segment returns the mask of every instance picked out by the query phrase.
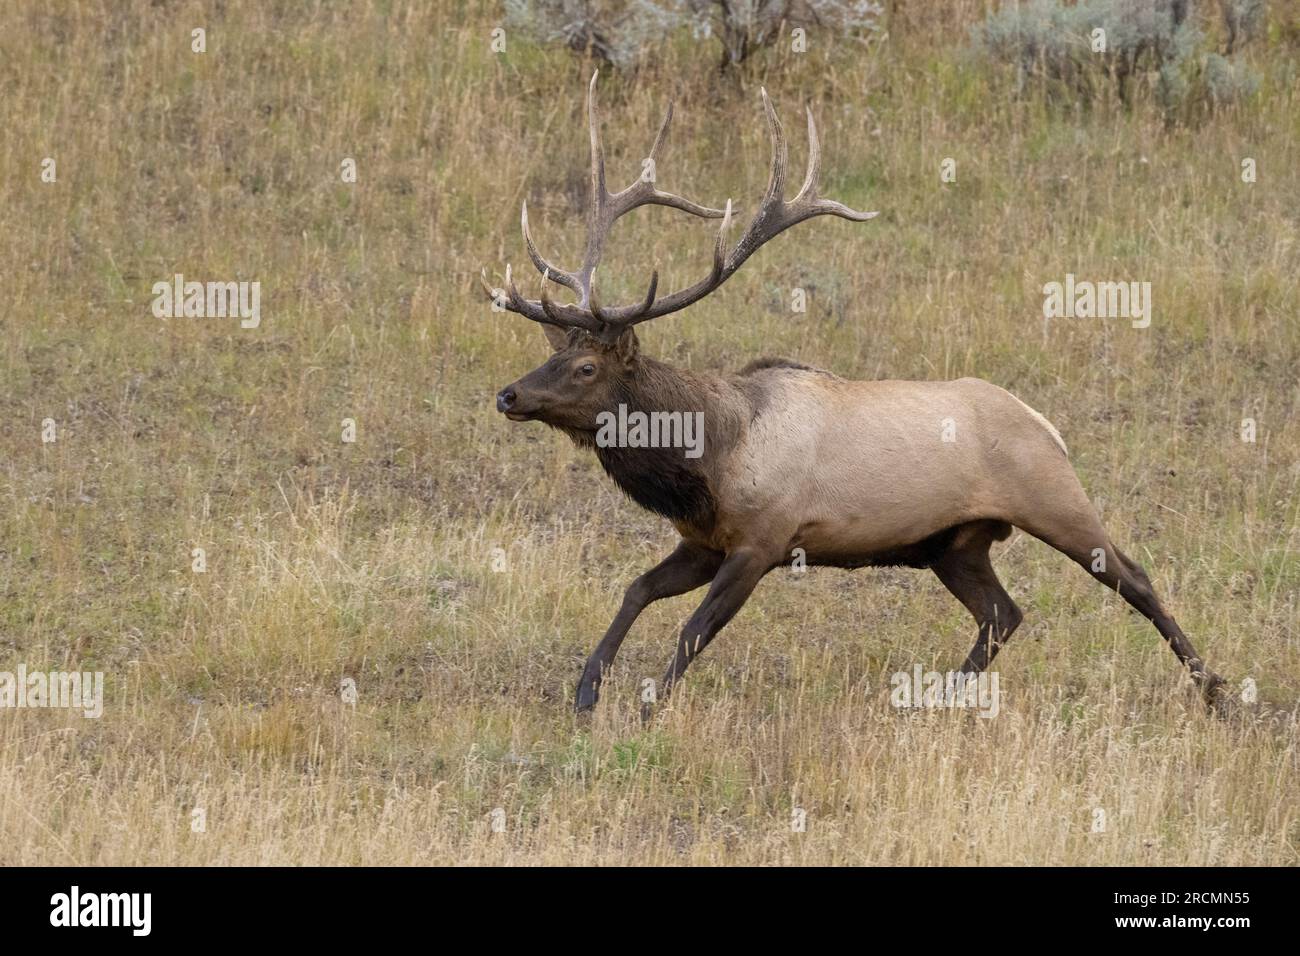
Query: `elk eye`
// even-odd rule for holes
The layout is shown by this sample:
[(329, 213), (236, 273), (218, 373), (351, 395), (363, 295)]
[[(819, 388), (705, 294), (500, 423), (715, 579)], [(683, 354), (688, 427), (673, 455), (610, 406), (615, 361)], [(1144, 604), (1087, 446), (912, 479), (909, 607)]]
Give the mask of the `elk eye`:
[(580, 370), (583, 375), (588, 376), (594, 375), (595, 371), (594, 364), (588, 363), (582, 366)]

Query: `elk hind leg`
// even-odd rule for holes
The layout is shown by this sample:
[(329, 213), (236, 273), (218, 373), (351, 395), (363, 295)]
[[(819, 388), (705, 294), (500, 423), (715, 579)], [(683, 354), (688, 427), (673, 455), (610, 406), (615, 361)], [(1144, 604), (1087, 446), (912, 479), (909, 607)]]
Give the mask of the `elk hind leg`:
[(931, 567), (940, 580), (974, 617), (978, 628), (978, 637), (961, 669), (961, 673), (974, 674), (983, 672), (1022, 621), (1023, 614), (1000, 583), (992, 566), (989, 554), (992, 542), (1006, 539), (1011, 529), (1007, 523), (996, 521), (981, 521), (962, 526), (950, 547)]
[(1044, 510), (1044, 516), (1032, 521), (1015, 521), (1018, 526), (1070, 557), (1096, 579), (1112, 589), (1153, 624), (1188, 671), (1206, 699), (1214, 702), (1225, 682), (1208, 667), (1175, 620), (1162, 605), (1145, 571), (1111, 542), (1094, 510), (1080, 487), (1071, 506), (1061, 506), (1053, 511)]

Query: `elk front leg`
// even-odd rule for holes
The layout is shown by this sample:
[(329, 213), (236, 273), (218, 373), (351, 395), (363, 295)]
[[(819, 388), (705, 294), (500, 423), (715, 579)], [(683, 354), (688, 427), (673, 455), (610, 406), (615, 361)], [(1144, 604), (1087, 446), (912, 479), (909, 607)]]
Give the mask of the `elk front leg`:
[(609, 668), (630, 628), (644, 608), (655, 601), (685, 593), (708, 583), (718, 571), (723, 561), (723, 554), (682, 541), (675, 550), (658, 565), (636, 578), (626, 591), (621, 607), (605, 634), (588, 659), (576, 693), (575, 710), (580, 712), (591, 709), (596, 704), (605, 670)]
[[(737, 551), (727, 555), (717, 573), (704, 600), (682, 629), (674, 657), (664, 677), (659, 696), (666, 699), (677, 681), (690, 663), (710, 642), (744, 604), (762, 578), (774, 564), (766, 555), (753, 551)], [(649, 717), (650, 707), (647, 703), (642, 709), (643, 720)]]

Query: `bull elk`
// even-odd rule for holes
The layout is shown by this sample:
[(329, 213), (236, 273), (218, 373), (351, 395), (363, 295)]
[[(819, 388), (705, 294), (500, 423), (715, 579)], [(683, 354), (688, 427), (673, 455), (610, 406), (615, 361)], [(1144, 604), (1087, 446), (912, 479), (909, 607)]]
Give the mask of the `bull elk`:
[[(708, 593), (682, 630), (659, 692), (666, 697), (691, 662), (739, 610), (762, 578), (801, 550), (807, 564), (848, 568), (889, 565), (929, 568), (974, 617), (979, 633), (961, 671), (971, 675), (985, 669), (1022, 621), (1022, 613), (999, 581), (990, 560), (990, 547), (1018, 527), (1068, 556), (1117, 593), (1155, 625), (1209, 701), (1224, 682), (1209, 669), (1157, 597), (1143, 568), (1113, 545), (1070, 464), (1063, 439), (1047, 419), (1001, 388), (973, 377), (947, 382), (845, 380), (828, 371), (784, 359), (760, 358), (733, 375), (717, 376), (671, 367), (640, 352), (635, 326), (693, 304), (719, 287), (764, 243), (799, 222), (824, 214), (862, 223), (874, 217), (818, 195), (820, 149), (812, 114), (808, 111), (809, 169), (797, 195), (786, 201), (787, 151), (783, 130), (765, 90), (761, 96), (773, 149), (768, 186), (737, 245), (727, 245), (732, 203), (719, 211), (660, 190), (645, 176), (616, 194), (607, 190), (593, 74), (587, 101), (591, 155), (591, 198), (584, 258), (576, 272), (559, 269), (541, 256), (530, 233), (526, 202), (521, 215), (524, 245), (542, 278), (539, 300), (523, 298), (507, 270), (504, 290), (482, 285), (497, 304), (540, 324), (554, 352), (544, 364), (498, 392), (495, 405), (511, 421), (542, 421), (594, 452), (608, 475), (639, 505), (670, 520), (682, 538), (671, 554), (628, 586), (619, 611), (587, 661), (575, 694), (578, 711), (594, 707), (603, 678), (636, 618), (650, 603), (709, 585)], [(709, 273), (693, 285), (660, 298), (656, 271), (643, 300), (622, 307), (601, 304), (594, 277), (611, 225), (634, 208), (653, 203), (702, 217), (722, 220)], [(625, 447), (598, 439), (598, 420), (622, 407), (626, 412), (703, 414), (704, 453), (692, 458), (679, 448)], [(672, 119), (671, 105), (648, 156), (656, 166)], [(566, 288), (578, 301), (560, 304), (551, 297), (551, 282)]]

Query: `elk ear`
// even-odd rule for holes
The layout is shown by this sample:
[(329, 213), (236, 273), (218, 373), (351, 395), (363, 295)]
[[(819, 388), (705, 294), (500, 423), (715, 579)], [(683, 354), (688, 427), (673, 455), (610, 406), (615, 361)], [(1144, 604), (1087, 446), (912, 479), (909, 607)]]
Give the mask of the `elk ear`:
[(545, 335), (548, 342), (554, 351), (559, 351), (567, 347), (568, 343), (568, 336), (566, 330), (559, 327), (546, 323), (539, 323)]
[(624, 365), (631, 365), (639, 353), (639, 342), (633, 329), (629, 327), (619, 335), (613, 349), (614, 353)]

